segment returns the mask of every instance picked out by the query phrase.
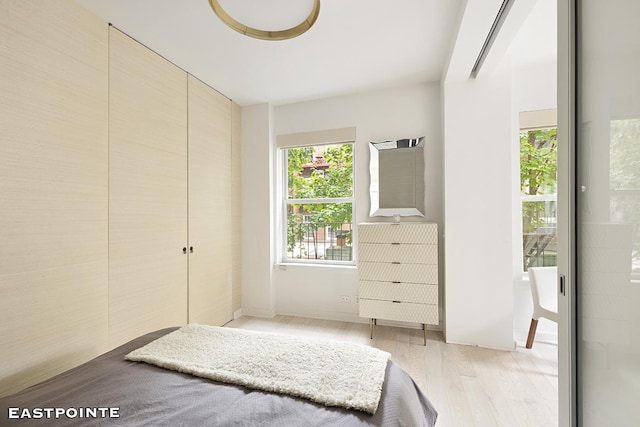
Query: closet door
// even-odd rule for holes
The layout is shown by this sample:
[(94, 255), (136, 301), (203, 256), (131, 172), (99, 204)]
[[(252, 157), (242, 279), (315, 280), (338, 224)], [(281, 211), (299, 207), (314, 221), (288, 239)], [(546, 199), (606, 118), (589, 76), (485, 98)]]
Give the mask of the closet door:
[(241, 260), (242, 256), (241, 249), (241, 201), (240, 194), (241, 178), (240, 155), (241, 131), (241, 107), (232, 101), (232, 137), (231, 141), (232, 175), (232, 245), (233, 249), (232, 256), (232, 314), (241, 309)]
[(187, 245), (187, 77), (185, 72), (112, 27), (110, 33), (109, 143), (109, 321), (110, 347), (116, 346), (146, 332), (164, 327), (184, 325), (187, 320), (187, 269), (188, 255), (182, 251)]
[(0, 396), (16, 391), (88, 360), (106, 349), (107, 335), (107, 243), (108, 151), (107, 138), (108, 40), (107, 25), (72, 2), (2, 1), (0, 7)]
[(232, 231), (231, 214), (232, 210), (231, 189), (231, 101), (189, 74), (188, 83), (189, 181), (189, 322), (216, 325), (221, 325), (231, 320), (231, 266), (232, 246), (231, 237)]

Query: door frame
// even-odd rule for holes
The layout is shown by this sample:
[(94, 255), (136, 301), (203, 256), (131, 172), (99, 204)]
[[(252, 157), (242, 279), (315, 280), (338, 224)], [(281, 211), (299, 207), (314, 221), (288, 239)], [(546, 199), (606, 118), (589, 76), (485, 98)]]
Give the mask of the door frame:
[(576, 223), (576, 117), (577, 78), (576, 61), (577, 53), (576, 0), (557, 0), (558, 34), (558, 210), (558, 270), (561, 282), (558, 303), (559, 320), (558, 325), (558, 404), (559, 426), (577, 426), (576, 364), (577, 358), (576, 347), (577, 327), (576, 318)]

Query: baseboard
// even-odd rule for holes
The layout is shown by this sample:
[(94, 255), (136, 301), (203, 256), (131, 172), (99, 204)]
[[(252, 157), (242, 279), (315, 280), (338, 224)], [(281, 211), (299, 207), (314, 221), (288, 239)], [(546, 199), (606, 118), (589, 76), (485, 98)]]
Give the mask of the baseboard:
[(477, 343), (457, 341), (458, 340), (450, 340), (445, 340), (446, 344), (451, 344), (465, 346), (469, 346), (483, 348), (491, 350), (494, 350), (510, 352), (516, 350), (517, 343), (514, 340), (511, 347), (494, 346), (482, 345)]
[[(302, 313), (296, 312), (278, 312), (277, 315), (289, 316), (307, 318), (319, 320), (338, 321), (366, 324), (369, 324), (369, 318), (364, 318), (355, 313), (335, 312), (329, 311), (325, 311), (321, 312), (306, 312)], [(415, 329), (422, 329), (422, 324), (402, 322), (377, 319), (377, 325)], [(443, 331), (442, 325), (427, 325), (427, 329), (433, 331)]]
[[(535, 337), (534, 342), (536, 341), (548, 343), (553, 344), (558, 344), (558, 337), (557, 333), (550, 333), (542, 331), (537, 331)], [(521, 343), (523, 347), (526, 342), (528, 331), (520, 331), (516, 330), (514, 333), (514, 338), (519, 346)]]
[(277, 312), (278, 315), (306, 318), (319, 320), (340, 321), (356, 323), (365, 323), (366, 319), (361, 318), (356, 314), (352, 313), (336, 312), (307, 312), (303, 313), (289, 312)]
[(241, 315), (251, 316), (256, 317), (271, 318), (275, 317), (277, 313), (273, 310), (257, 309), (248, 308), (244, 307), (241, 309), (237, 311), (241, 311)]

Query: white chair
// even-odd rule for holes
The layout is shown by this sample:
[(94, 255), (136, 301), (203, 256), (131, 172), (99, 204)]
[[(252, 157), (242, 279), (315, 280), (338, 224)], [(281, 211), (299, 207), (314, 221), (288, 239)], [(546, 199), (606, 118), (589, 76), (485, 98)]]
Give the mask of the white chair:
[(526, 344), (527, 349), (532, 348), (539, 318), (542, 317), (557, 323), (558, 322), (557, 305), (558, 279), (557, 267), (530, 267), (528, 271), (533, 303), (533, 313)]

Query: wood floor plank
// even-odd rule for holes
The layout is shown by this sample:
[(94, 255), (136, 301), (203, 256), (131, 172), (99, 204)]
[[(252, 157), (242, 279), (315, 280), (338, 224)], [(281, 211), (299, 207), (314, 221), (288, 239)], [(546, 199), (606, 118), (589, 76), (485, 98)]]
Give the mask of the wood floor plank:
[(452, 416), (450, 421), (452, 426), (475, 426), (475, 420), (471, 409), (469, 396), (467, 396), (464, 387), (461, 372), (465, 371), (463, 370), (454, 356), (459, 353), (458, 345), (454, 345), (455, 349), (450, 346), (443, 346), (443, 363), (445, 383), (445, 388), (447, 400), (446, 401), (449, 406), (450, 412)]
[(423, 330), (379, 325), (375, 326), (373, 339), (369, 339), (369, 325), (365, 323), (353, 323), (277, 315), (271, 319), (243, 316), (226, 324), (231, 327), (342, 341), (375, 347), (390, 353), (393, 360), (410, 375), (439, 412), (437, 427), (462, 426), (466, 427), (481, 426), (530, 427), (557, 426), (558, 413), (557, 390), (557, 345), (537, 341), (529, 351), (522, 346), (511, 352), (445, 343), (441, 333), (437, 331), (427, 330), (427, 345), (423, 346)]
[(449, 426), (454, 425), (452, 420), (454, 419), (448, 402), (447, 393), (447, 379), (443, 365), (442, 349), (445, 345), (442, 340), (441, 335), (437, 338), (433, 336), (434, 332), (428, 332), (428, 340), (425, 353), (426, 353), (425, 369), (426, 371), (425, 386), (421, 388), (439, 412), (438, 421), (438, 426)]
[(488, 394), (484, 393), (484, 388), (481, 381), (478, 377), (463, 376), (459, 377), (465, 393), (466, 399), (469, 403), (469, 407), (473, 416), (473, 421), (475, 425), (481, 427), (497, 425), (497, 420), (494, 416), (495, 410)]

